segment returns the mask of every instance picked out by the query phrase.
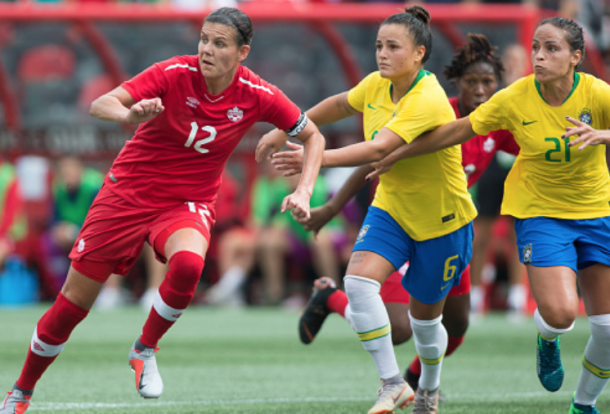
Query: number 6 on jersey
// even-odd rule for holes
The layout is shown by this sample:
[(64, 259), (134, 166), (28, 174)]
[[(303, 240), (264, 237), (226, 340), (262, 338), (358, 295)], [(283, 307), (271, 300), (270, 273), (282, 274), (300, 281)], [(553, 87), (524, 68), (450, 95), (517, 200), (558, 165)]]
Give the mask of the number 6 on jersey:
[[(203, 130), (210, 133), (210, 136), (207, 138), (201, 139), (195, 142), (194, 149), (201, 153), (207, 153), (210, 151), (202, 146), (211, 142), (216, 138), (217, 132), (215, 128), (211, 126), (204, 126), (200, 128)], [(184, 146), (188, 148), (192, 145), (195, 140), (197, 133), (199, 128), (197, 122), (191, 122), (191, 131), (187, 140)]]

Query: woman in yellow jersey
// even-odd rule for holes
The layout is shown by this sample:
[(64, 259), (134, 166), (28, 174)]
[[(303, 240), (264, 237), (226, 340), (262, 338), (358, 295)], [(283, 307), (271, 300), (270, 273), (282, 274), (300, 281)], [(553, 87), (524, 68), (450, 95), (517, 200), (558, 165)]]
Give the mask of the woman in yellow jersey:
[[(538, 375), (543, 386), (550, 391), (557, 391), (562, 384), (564, 375), (559, 348), (559, 335), (572, 329), (578, 309), (577, 281), (580, 287), (591, 328), (591, 336), (584, 353), (581, 375), (570, 409), (571, 414), (599, 413), (594, 404), (610, 377), (610, 182), (604, 147), (584, 146), (590, 144), (608, 143), (606, 130), (610, 127), (610, 85), (592, 76), (576, 71), (584, 56), (584, 42), (582, 30), (573, 20), (562, 18), (550, 18), (541, 22), (533, 36), (531, 58), (535, 73), (520, 80), (495, 95), (466, 118), (447, 124), (401, 148), (377, 166), (383, 168), (395, 161), (422, 155), (466, 141), (476, 135), (499, 129), (509, 129), (522, 149), (506, 181), (502, 213), (514, 216), (521, 261), (526, 265), (532, 291), (538, 304), (535, 320), (539, 333), (537, 345)], [(586, 141), (581, 152), (570, 146), (570, 139), (575, 133), (583, 136), (573, 142)], [(405, 185), (409, 185), (413, 177), (405, 177)]]
[[(414, 413), (437, 413), (441, 361), (447, 346), (447, 333), (441, 322), (441, 314), (447, 293), (459, 280), (471, 257), (472, 225), (476, 210), (468, 193), (466, 180), (461, 165), (461, 149), (457, 146), (437, 153), (397, 163), (392, 171), (382, 177), (371, 206), (355, 244), (344, 281), (349, 303), (346, 316), (356, 331), (364, 347), (373, 357), (383, 384), (377, 401), (369, 413), (389, 413), (408, 404), (414, 393), (402, 377), (393, 352), (388, 315), (379, 294), (380, 286), (388, 276), (409, 260), (411, 266), (401, 282), (411, 295), (410, 316), (416, 348), (424, 366), (415, 401)], [(363, 165), (380, 159), (406, 142), (410, 142), (423, 133), (455, 119), (453, 109), (435, 76), (422, 68), (431, 51), (431, 33), (428, 25), (430, 16), (423, 7), (415, 6), (390, 17), (380, 25), (376, 43), (379, 71), (369, 75), (350, 91), (326, 99), (307, 112), (308, 117), (323, 125), (342, 119), (360, 112), (364, 114), (365, 142), (325, 152), (323, 162), (324, 167)], [(259, 157), (269, 148), (276, 149), (285, 142), (285, 134), (274, 131), (265, 138), (257, 150)], [(294, 154), (276, 154), (275, 161), (301, 155), (299, 151)], [(404, 176), (418, 176), (409, 186), (404, 184)]]

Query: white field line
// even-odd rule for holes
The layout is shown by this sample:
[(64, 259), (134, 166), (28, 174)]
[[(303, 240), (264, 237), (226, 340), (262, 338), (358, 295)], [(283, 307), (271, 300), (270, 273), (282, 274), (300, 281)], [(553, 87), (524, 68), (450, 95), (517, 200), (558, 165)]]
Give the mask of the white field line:
[[(66, 410), (99, 409), (136, 408), (149, 408), (173, 406), (198, 406), (231, 405), (271, 404), (294, 403), (322, 403), (345, 402), (373, 402), (375, 397), (367, 398), (343, 398), (331, 397), (323, 398), (311, 397), (309, 398), (277, 398), (255, 399), (229, 400), (171, 401), (157, 401), (133, 403), (33, 403), (28, 412), (39, 411)], [(557, 392), (552, 394), (542, 391), (537, 392), (509, 393), (481, 394), (451, 394), (447, 395), (448, 401), (461, 401), (465, 400), (492, 401), (511, 399), (536, 398), (555, 396), (571, 396), (572, 392)]]

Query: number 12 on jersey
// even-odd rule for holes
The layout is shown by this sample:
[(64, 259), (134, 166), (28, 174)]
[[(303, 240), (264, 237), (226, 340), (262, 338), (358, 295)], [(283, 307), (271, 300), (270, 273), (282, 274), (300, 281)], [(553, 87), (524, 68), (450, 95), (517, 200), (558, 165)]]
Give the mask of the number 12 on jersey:
[(199, 127), (196, 122), (191, 122), (191, 130), (187, 140), (184, 146), (188, 148), (192, 146), (194, 142), (195, 144), (193, 148), (197, 151), (201, 153), (207, 153), (210, 151), (202, 146), (211, 142), (216, 138), (217, 132), (215, 128), (211, 126), (204, 126), (200, 129), (207, 132), (211, 135), (206, 138), (200, 139), (196, 141), (195, 140)]

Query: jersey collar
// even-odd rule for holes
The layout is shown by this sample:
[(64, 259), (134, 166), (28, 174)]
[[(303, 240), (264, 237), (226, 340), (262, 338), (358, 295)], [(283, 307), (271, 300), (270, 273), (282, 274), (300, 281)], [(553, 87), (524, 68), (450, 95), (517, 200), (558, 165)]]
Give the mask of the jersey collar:
[[(403, 97), (407, 95), (423, 77), (427, 75), (430, 72), (425, 71), (424, 69), (420, 69), (420, 70), (414, 81), (410, 87), (407, 91), (403, 96)], [(392, 90), (393, 86), (394, 85), (390, 84), (389, 91), (390, 98), (392, 101)]]
[[(570, 92), (566, 98), (562, 103), (561, 105), (567, 101), (571, 96), (577, 87), (579, 83), (580, 79), (580, 75), (579, 73), (575, 71), (574, 74), (574, 79), (573, 86)], [(548, 104), (542, 95), (540, 83), (536, 80), (534, 78), (536, 88), (539, 94), (539, 95), (544, 102)]]
[(212, 103), (221, 102), (225, 97), (229, 96), (236, 86), (238, 82), (238, 79), (242, 76), (243, 72), (243, 66), (239, 65), (239, 66), (231, 83), (224, 91), (217, 95), (213, 95), (208, 91), (204, 76), (200, 72), (200, 83), (203, 90), (204, 95), (208, 102)]

